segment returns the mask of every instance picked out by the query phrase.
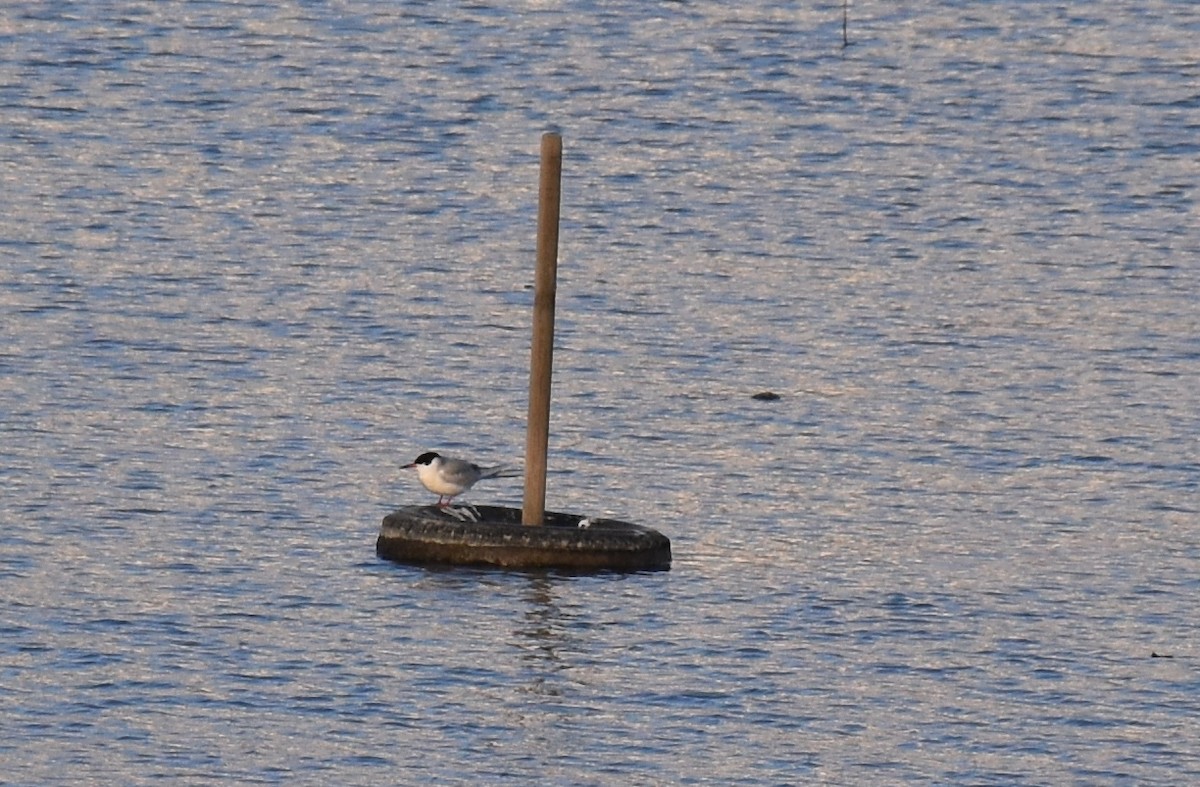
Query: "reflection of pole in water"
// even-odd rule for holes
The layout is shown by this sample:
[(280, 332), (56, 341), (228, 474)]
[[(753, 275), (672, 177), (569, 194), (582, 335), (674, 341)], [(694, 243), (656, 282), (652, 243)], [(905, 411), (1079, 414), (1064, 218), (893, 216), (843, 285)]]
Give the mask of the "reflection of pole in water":
[(524, 597), (529, 606), (524, 615), (524, 622), (514, 632), (515, 643), (522, 652), (522, 660), (530, 670), (530, 679), (526, 688), (532, 693), (544, 696), (560, 696), (563, 692), (554, 685), (554, 674), (567, 668), (560, 651), (573, 640), (567, 631), (573, 617), (561, 611), (553, 592), (553, 581), (547, 577), (532, 577)]

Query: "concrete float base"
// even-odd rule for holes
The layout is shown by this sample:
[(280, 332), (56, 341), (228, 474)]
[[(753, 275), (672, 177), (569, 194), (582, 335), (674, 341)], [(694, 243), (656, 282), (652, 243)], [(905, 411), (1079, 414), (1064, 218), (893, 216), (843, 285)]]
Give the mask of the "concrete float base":
[(384, 517), (376, 548), (379, 557), (401, 563), (491, 566), (515, 569), (558, 569), (574, 571), (629, 571), (669, 569), (671, 561), (670, 539), (655, 530), (622, 521), (546, 511), (541, 527), (521, 525), (521, 509), (493, 506), (453, 506), (449, 511), (435, 506), (404, 506)]

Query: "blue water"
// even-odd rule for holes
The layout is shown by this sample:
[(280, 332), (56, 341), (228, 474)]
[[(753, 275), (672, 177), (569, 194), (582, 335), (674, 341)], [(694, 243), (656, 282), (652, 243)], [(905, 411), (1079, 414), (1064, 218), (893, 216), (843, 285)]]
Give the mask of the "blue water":
[[(1189, 1), (850, 3), (848, 48), (842, 48), (842, 3), (244, 3), (214, 2), (38, 3), (5, 11), (0, 26), (0, 678), (0, 780), (13, 783), (627, 784), (1183, 784), (1200, 780), (1199, 575), (1200, 315), (1200, 7)], [(377, 560), (373, 542), (386, 512), (433, 498), (398, 467), (429, 448), (488, 462), (520, 461), (524, 435), (539, 136), (555, 129), (566, 147), (548, 508), (632, 520), (668, 534), (676, 557), (671, 572), (586, 577), (406, 567)], [(466, 500), (518, 506), (520, 479), (481, 483)]]

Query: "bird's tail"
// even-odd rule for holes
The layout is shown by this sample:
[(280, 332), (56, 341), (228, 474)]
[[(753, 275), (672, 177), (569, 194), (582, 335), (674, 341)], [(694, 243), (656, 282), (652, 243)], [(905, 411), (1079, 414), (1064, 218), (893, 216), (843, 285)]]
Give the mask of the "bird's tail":
[(480, 469), (480, 479), (494, 478), (517, 477), (523, 475), (523, 469), (519, 467), (514, 467), (502, 465), (490, 467), (485, 467)]

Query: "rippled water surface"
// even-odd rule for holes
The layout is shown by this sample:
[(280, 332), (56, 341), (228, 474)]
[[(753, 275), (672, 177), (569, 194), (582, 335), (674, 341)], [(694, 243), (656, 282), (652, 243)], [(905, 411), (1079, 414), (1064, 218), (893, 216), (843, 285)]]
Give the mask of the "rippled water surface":
[[(1200, 778), (1198, 482), (1200, 478), (1200, 9), (1190, 1), (850, 3), (849, 46), (842, 48), (842, 3), (113, 2), (15, 4), (0, 17), (0, 483), (0, 764), (13, 783), (662, 784), (1192, 783)], [(539, 135), (561, 130), (566, 149), (548, 507), (634, 520), (670, 535), (676, 560), (668, 573), (585, 576), (412, 568), (377, 560), (373, 546), (383, 514), (432, 498), (398, 467), (426, 448), (509, 462), (523, 451)], [(468, 500), (519, 505), (520, 479), (479, 484)]]

